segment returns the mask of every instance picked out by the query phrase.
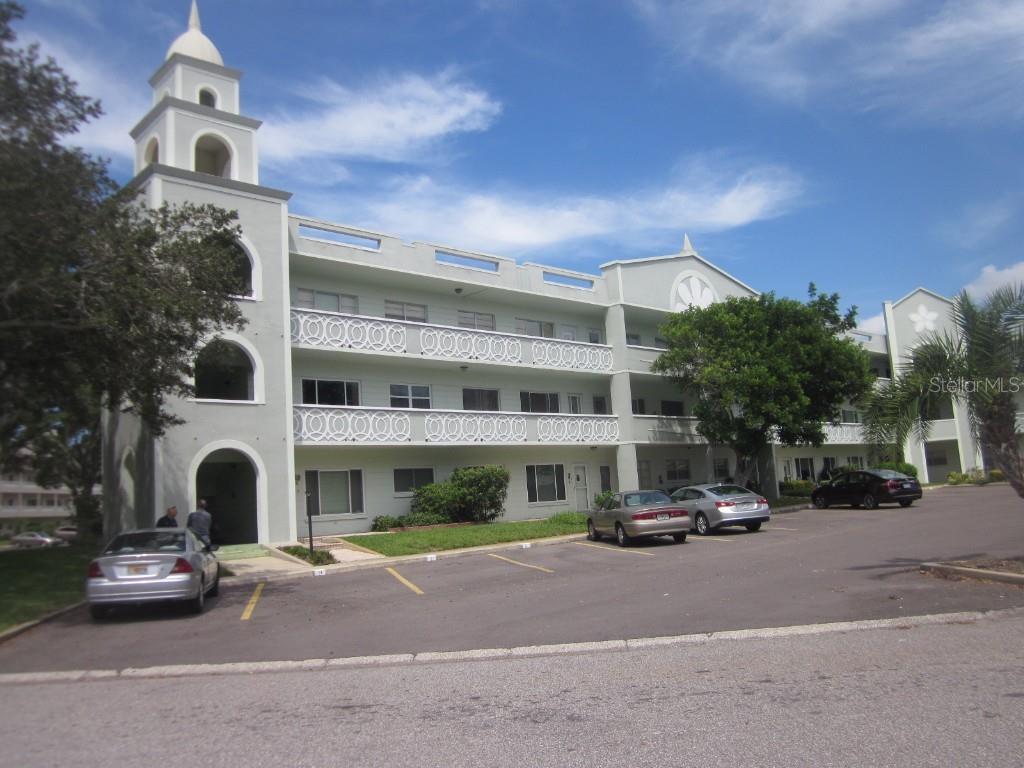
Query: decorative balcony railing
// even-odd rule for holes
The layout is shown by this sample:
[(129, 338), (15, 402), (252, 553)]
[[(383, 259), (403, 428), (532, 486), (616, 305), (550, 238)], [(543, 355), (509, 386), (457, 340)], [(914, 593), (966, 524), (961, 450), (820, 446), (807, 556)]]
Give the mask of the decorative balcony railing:
[(617, 417), (606, 415), (567, 415), (502, 412), (379, 408), (362, 407), (293, 405), (294, 438), (297, 442), (311, 444), (377, 444), (400, 443), (441, 444), (615, 444), (619, 438)]
[(839, 424), (824, 424), (825, 440), (825, 444), (860, 444), (864, 442), (864, 438), (862, 425), (858, 423), (843, 423)]
[(404, 354), (440, 359), (510, 365), (528, 365), (546, 368), (599, 373), (609, 372), (612, 368), (612, 352), (609, 346), (566, 340), (546, 339), (502, 333), (305, 309), (291, 309), (291, 338), (293, 343), (333, 349)]

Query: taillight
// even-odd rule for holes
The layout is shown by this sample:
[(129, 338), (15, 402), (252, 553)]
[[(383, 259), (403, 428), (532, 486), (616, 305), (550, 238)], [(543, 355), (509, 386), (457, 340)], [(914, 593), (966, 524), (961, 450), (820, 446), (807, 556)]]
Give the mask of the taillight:
[(177, 558), (173, 568), (170, 572), (173, 573), (192, 573), (193, 569), (189, 562), (182, 558)]
[(902, 487), (901, 481), (889, 479), (886, 484), (888, 488), (893, 490), (898, 489)]
[(715, 504), (716, 508), (731, 507), (735, 506), (735, 502), (729, 501), (716, 501)]
[(94, 561), (89, 564), (87, 574), (87, 578), (104, 578), (98, 562)]
[(769, 503), (767, 499), (762, 497), (758, 499), (758, 503), (761, 504), (767, 505)]
[(666, 510), (658, 510), (639, 513), (634, 514), (631, 516), (633, 520), (656, 520), (659, 514), (667, 514), (671, 517), (679, 517), (683, 516), (687, 513), (682, 510), (672, 509)]

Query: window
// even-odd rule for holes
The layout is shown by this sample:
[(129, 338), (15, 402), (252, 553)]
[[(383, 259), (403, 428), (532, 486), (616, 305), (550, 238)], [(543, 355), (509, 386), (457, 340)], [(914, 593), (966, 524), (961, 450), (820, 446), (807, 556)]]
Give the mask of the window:
[(252, 363), (247, 353), (238, 345), (222, 340), (214, 340), (205, 346), (198, 354), (195, 365), (195, 390), (197, 399), (252, 401), (254, 397), (254, 380)]
[(689, 482), (690, 476), (690, 464), (689, 459), (668, 459), (666, 462), (666, 482)]
[(430, 387), (425, 385), (390, 384), (390, 402), (392, 408), (410, 408), (427, 409), (431, 408)]
[(603, 493), (611, 491), (611, 467), (603, 465), (599, 467), (601, 492)]
[(729, 462), (728, 458), (716, 458), (714, 461), (714, 475), (717, 480), (722, 480), (730, 476), (729, 467)]
[(385, 300), (385, 317), (387, 318), (415, 322), (427, 322), (427, 307), (424, 305), (397, 301)]
[(38, 497), (33, 494), (23, 494), (22, 498), (23, 506), (28, 507), (34, 507), (38, 506)]
[(602, 343), (602, 332), (598, 329), (588, 329), (588, 339), (589, 343), (599, 344)]
[(302, 403), (306, 404), (359, 406), (359, 384), (355, 382), (332, 380), (302, 379)]
[(207, 107), (216, 108), (216, 95), (210, 90), (205, 88), (200, 90), (199, 95), (199, 104)]
[(669, 401), (661, 400), (661, 413), (666, 416), (680, 417), (684, 416), (684, 407), (682, 401)]
[(296, 295), (296, 306), (302, 308), (315, 309), (324, 311), (341, 312), (352, 314), (358, 314), (358, 300), (356, 296), (314, 290), (310, 289), (298, 288)]
[(159, 149), (159, 140), (154, 136), (149, 142), (145, 151), (145, 161), (146, 165), (156, 164), (160, 162)]
[(582, 395), (574, 393), (571, 393), (567, 395), (568, 400), (569, 412), (573, 414), (578, 414), (582, 413)]
[(3, 507), (18, 507), (18, 496), (15, 494), (3, 494)]
[(860, 416), (859, 411), (843, 409), (841, 413), (841, 421), (844, 423), (860, 423)]
[(660, 337), (655, 337), (654, 344), (655, 347), (661, 349), (668, 349), (668, 342), (664, 339)]
[(864, 460), (862, 456), (849, 456), (848, 459), (848, 465), (863, 469), (864, 465)]
[(433, 468), (396, 468), (393, 473), (394, 487), (395, 494), (412, 494), (417, 488), (434, 483), (434, 472)]
[(55, 495), (47, 494), (42, 497), (44, 506), (49, 507), (57, 507), (57, 498)]
[(541, 502), (566, 501), (564, 467), (561, 463), (552, 465), (526, 465), (527, 479), (528, 502), (532, 503)]
[(309, 511), (315, 516), (338, 515), (358, 515), (364, 512), (362, 471), (358, 469), (321, 471), (313, 470), (305, 472), (307, 498)]
[(595, 395), (593, 398), (593, 413), (602, 415), (608, 413), (606, 397)]
[(637, 462), (638, 480), (641, 489), (648, 489), (652, 486), (650, 460), (641, 460)]
[(550, 338), (554, 338), (554, 323), (545, 321), (538, 321), (520, 318), (516, 318), (516, 334)]
[(559, 397), (558, 393), (549, 393), (527, 392), (523, 391), (521, 394), (521, 409), (523, 412), (544, 413), (559, 413)]
[(926, 465), (930, 467), (935, 466), (943, 466), (947, 464), (947, 457), (946, 450), (943, 448), (932, 446), (927, 446), (925, 451)]
[(488, 313), (483, 313), (472, 311), (462, 310), (458, 310), (458, 324), (460, 327), (480, 330), (495, 331), (495, 315)]
[(213, 135), (204, 135), (195, 143), (194, 168), (196, 172), (227, 178), (231, 178), (231, 154), (229, 149), (223, 141)]
[(641, 415), (645, 414), (645, 402), (643, 398), (635, 398), (631, 400), (632, 408), (632, 412), (635, 414)]
[(814, 471), (814, 463), (813, 458), (807, 457), (809, 458), (796, 458), (796, 468), (797, 478), (801, 480), (813, 480), (815, 476)]
[(793, 478), (793, 469), (792, 460), (787, 458), (783, 463), (783, 481), (791, 481)]
[(485, 389), (463, 388), (463, 407), (465, 410), (484, 411), (499, 411), (499, 391), (496, 389)]
[(570, 326), (564, 325), (560, 327), (560, 338), (564, 340), (576, 341), (577, 336), (577, 330), (575, 326)]
[(626, 341), (627, 345), (637, 346), (641, 346), (641, 338), (639, 334), (631, 333), (626, 333)]

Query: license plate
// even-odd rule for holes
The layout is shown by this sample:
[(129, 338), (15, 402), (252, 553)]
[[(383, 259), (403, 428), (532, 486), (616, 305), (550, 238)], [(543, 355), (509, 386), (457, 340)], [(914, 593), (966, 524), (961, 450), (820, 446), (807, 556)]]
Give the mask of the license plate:
[(906, 482), (902, 484), (903, 489), (908, 489), (913, 488), (912, 483)]
[(752, 509), (756, 507), (756, 503), (751, 502), (747, 502), (739, 505), (739, 509), (743, 510), (747, 510)]
[(127, 568), (127, 573), (130, 575), (144, 575), (148, 573), (148, 567), (144, 565), (129, 565)]
[(669, 520), (671, 516), (667, 513), (661, 513), (657, 515), (657, 520), (662, 521)]

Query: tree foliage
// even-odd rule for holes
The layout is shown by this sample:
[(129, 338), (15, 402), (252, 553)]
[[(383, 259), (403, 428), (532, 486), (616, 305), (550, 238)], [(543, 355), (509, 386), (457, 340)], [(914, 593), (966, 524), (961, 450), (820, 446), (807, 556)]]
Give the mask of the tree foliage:
[[(225, 327), (240, 327), (243, 321), (238, 306), (230, 298), (237, 285), (234, 244), (238, 232), (234, 214), (210, 206), (144, 207), (135, 188), (120, 188), (108, 174), (106, 164), (70, 144), (82, 123), (101, 114), (99, 103), (77, 93), (75, 85), (52, 59), (42, 59), (36, 46), (19, 50), (11, 24), (24, 14), (16, 3), (0, 1), (0, 402), (0, 466), (14, 469), (35, 451), (41, 455), (61, 440), (69, 450), (88, 445), (99, 404), (136, 413), (157, 434), (176, 421), (163, 404), (168, 396), (190, 394), (191, 358), (199, 340)], [(41, 479), (54, 483), (69, 481), (67, 475), (47, 469)]]
[(1024, 386), (1024, 284), (997, 289), (979, 304), (964, 291), (954, 299), (951, 314), (954, 332), (931, 333), (910, 351), (908, 363), (890, 384), (877, 390), (866, 399), (864, 422), (868, 439), (882, 450), (901, 458), (906, 441), (912, 436), (923, 442), (928, 439), (932, 422), (937, 418), (937, 403), (947, 398), (966, 406), (972, 431), (988, 458), (995, 463), (1018, 494), (1024, 499), (1024, 466), (1017, 427), (1017, 415)]
[(812, 283), (807, 303), (766, 294), (753, 298), (730, 298), (705, 308), (692, 308), (671, 316), (660, 330), (669, 347), (656, 361), (652, 369), (671, 376), (688, 395), (697, 399), (693, 413), (699, 420), (696, 430), (712, 443), (730, 446), (738, 456), (737, 482), (745, 483), (755, 461), (774, 439), (786, 445), (804, 444), (819, 445), (824, 441), (824, 424), (838, 420), (841, 403), (856, 400), (871, 384), (867, 354), (851, 339), (843, 335), (855, 326), (855, 307), (844, 315), (838, 310), (839, 295), (818, 294)]

